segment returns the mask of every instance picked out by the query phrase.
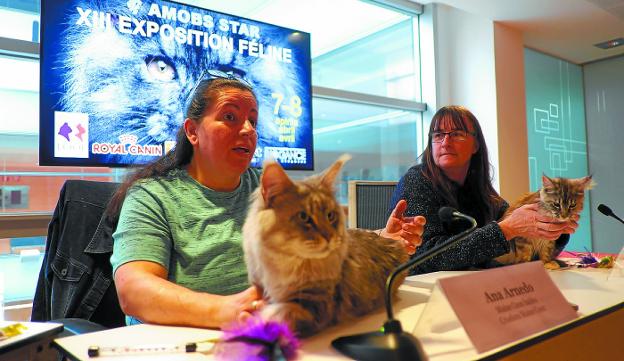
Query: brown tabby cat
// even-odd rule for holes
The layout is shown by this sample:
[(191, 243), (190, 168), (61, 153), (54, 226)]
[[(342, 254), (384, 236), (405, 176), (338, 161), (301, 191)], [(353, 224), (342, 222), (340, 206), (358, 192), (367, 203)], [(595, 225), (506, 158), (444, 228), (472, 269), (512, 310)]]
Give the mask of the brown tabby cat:
[[(543, 186), (540, 190), (526, 195), (510, 206), (503, 216), (503, 219), (516, 209), (524, 205), (538, 202), (540, 212), (555, 217), (562, 221), (568, 221), (573, 214), (578, 214), (582, 211), (585, 191), (593, 186), (591, 176), (576, 179), (562, 178), (550, 178), (543, 174), (542, 179)], [(559, 264), (553, 258), (555, 242), (543, 239), (530, 239), (523, 237), (517, 237), (513, 239), (516, 250), (495, 259), (501, 264), (513, 264), (531, 261), (536, 253), (547, 269), (559, 269)]]
[[(243, 229), (243, 245), (250, 282), (262, 288), (268, 304), (262, 311), (262, 318), (287, 322), (293, 330), (303, 337), (311, 335), (329, 326), (351, 318), (363, 315), (383, 305), (386, 279), (394, 268), (409, 259), (402, 242), (381, 237), (372, 232), (354, 229), (346, 230), (344, 214), (334, 195), (334, 182), (348, 156), (343, 156), (323, 173), (300, 181), (292, 181), (277, 162), (265, 163), (260, 187), (251, 197), (252, 202)], [(401, 275), (395, 282), (394, 292), (405, 276)]]

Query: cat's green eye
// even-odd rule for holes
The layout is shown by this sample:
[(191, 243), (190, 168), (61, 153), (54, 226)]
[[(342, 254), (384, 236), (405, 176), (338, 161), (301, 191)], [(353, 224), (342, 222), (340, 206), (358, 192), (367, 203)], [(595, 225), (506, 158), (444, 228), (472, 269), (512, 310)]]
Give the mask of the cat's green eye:
[(310, 221), (310, 217), (306, 212), (302, 211), (297, 213), (297, 218), (302, 222), (307, 223)]
[(572, 208), (576, 207), (576, 202), (572, 201), (570, 204), (570, 208)]
[(560, 208), (561, 208), (559, 203), (554, 203), (553, 205), (555, 209), (560, 210)]

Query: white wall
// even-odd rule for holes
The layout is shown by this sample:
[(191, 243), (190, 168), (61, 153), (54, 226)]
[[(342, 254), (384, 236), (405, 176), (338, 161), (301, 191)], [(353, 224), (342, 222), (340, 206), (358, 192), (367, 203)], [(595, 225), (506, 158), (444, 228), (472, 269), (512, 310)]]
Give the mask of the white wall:
[(526, 94), (524, 64), (524, 49), (522, 33), (499, 23), (494, 23), (495, 58), (496, 69), (498, 144), (500, 191), (502, 197), (509, 201), (514, 201), (530, 190), (530, 182), (528, 160), (528, 138), (526, 114)]

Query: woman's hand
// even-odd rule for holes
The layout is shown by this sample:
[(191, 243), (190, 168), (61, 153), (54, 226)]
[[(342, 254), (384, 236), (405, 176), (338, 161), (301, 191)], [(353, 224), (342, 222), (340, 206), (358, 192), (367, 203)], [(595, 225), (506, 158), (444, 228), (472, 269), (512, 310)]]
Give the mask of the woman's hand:
[(400, 200), (387, 221), (386, 227), (380, 231), (380, 235), (384, 237), (400, 240), (404, 243), (407, 253), (411, 255), (415, 253), (416, 249), (422, 242), (422, 236), (426, 222), (425, 218), (421, 216), (409, 217), (405, 217), (404, 213), (407, 208), (407, 202), (404, 200)]
[(219, 308), (221, 311), (219, 317), (222, 319), (220, 323), (224, 326), (235, 321), (244, 321), (254, 313), (264, 307), (264, 302), (262, 299), (262, 291), (255, 286), (252, 286), (247, 289), (239, 293), (227, 296), (223, 296), (222, 303)]
[(567, 223), (567, 225), (566, 230), (562, 233), (569, 234), (573, 234), (576, 230), (578, 227), (578, 220), (580, 219), (580, 215), (578, 213), (574, 213), (570, 218), (570, 219)]
[(506, 239), (510, 240), (515, 237), (539, 238), (549, 240), (556, 240), (563, 234), (573, 234), (578, 226), (577, 220), (579, 219), (577, 214), (573, 215), (571, 221), (561, 221), (553, 217), (539, 213), (537, 203), (532, 203), (521, 207), (515, 210), (503, 220), (498, 223)]

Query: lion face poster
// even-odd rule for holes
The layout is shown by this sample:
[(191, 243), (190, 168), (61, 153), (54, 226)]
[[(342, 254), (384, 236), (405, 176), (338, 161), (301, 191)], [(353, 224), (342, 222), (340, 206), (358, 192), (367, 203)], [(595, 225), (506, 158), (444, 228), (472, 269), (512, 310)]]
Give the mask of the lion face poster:
[(266, 157), (278, 160), (286, 169), (313, 169), (310, 55), (310, 37), (307, 33), (197, 7), (167, 1), (115, 0), (64, 0), (42, 2), (41, 37), (40, 165), (117, 166), (149, 163), (175, 146), (175, 134), (185, 118), (186, 103), (194, 87), (202, 78), (220, 76), (240, 78), (251, 85), (258, 99), (259, 110), (258, 145), (252, 161), (252, 166), (260, 166)]

